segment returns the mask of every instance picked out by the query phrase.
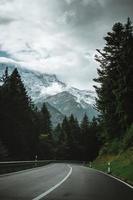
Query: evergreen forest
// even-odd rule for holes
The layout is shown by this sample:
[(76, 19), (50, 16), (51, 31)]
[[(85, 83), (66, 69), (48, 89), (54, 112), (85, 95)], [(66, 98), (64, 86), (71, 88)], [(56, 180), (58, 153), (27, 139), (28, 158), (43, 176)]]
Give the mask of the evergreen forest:
[(94, 161), (100, 154), (116, 153), (116, 154), (133, 146), (133, 27), (130, 18), (128, 18), (127, 23), (123, 24), (119, 22), (114, 24), (111, 31), (104, 37), (105, 45), (102, 50), (97, 49), (97, 55), (94, 57), (99, 64), (99, 68), (97, 69), (98, 77), (94, 81), (99, 84), (94, 85), (97, 95), (95, 108), (99, 114), (97, 118), (94, 117), (92, 121), (89, 120), (86, 113), (80, 123), (72, 114), (68, 117), (65, 116), (63, 121), (55, 127), (52, 126), (50, 114), (44, 102), (44, 103), (40, 111), (28, 95), (27, 92), (17, 68), (14, 69), (10, 75), (6, 66), (1, 79), (3, 83), (0, 87), (0, 161), (11, 160), (34, 160), (37, 154), (38, 160), (65, 160), (88, 161)]

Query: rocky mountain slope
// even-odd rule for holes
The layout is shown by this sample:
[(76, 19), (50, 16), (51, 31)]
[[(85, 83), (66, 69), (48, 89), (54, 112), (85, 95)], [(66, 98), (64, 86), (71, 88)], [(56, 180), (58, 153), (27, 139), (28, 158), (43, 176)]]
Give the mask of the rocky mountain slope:
[(20, 74), (27, 90), (28, 94), (32, 99), (35, 104), (40, 108), (44, 102), (47, 102), (47, 106), (51, 114), (53, 123), (56, 124), (62, 120), (64, 116), (65, 115), (69, 116), (73, 113), (75, 117), (77, 117), (80, 121), (86, 112), (90, 120), (94, 117), (93, 116), (97, 115), (97, 113), (93, 106), (95, 101), (95, 93), (92, 91), (80, 90), (76, 88), (70, 87), (66, 84), (61, 81), (53, 74), (48, 74), (35, 71), (31, 70), (12, 61), (10, 59), (0, 58), (0, 76), (2, 76), (6, 66), (8, 67), (9, 71), (10, 74), (14, 68), (15, 67), (17, 67)]

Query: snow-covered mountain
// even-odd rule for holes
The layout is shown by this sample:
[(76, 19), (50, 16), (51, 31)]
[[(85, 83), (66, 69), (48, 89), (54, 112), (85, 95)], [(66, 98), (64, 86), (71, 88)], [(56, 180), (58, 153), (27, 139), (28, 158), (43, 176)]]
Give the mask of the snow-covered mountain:
[(47, 97), (45, 101), (47, 102), (61, 112), (65, 115), (68, 116), (70, 116), (71, 113), (73, 113), (75, 117), (76, 116), (79, 121), (81, 121), (85, 113), (87, 114), (90, 120), (97, 114), (93, 107), (93, 105), (87, 103), (82, 99), (80, 102), (79, 99), (77, 97), (67, 91), (63, 91), (63, 92), (57, 94), (49, 97)]
[[(1, 77), (4, 72), (6, 65), (9, 69), (9, 73), (11, 73), (15, 66), (16, 67), (17, 67), (20, 74), (27, 90), (28, 94), (32, 99), (35, 104), (40, 108), (44, 102), (47, 102), (48, 108), (51, 113), (53, 122), (56, 124), (63, 119), (64, 115), (70, 116), (73, 113), (80, 121), (85, 113), (86, 113), (90, 119), (97, 114), (97, 113), (93, 107), (93, 105), (95, 101), (95, 93), (92, 91), (80, 90), (76, 88), (72, 87), (69, 86), (61, 81), (53, 74), (48, 74), (35, 71), (29, 69), (9, 59), (5, 58), (0, 58), (0, 75)], [(54, 115), (55, 112), (59, 120)], [(56, 123), (55, 121), (56, 118)]]

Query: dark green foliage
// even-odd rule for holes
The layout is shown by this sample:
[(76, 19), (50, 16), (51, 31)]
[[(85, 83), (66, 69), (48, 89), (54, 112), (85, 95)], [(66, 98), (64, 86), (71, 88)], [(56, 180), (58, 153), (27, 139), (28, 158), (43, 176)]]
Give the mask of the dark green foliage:
[(58, 124), (53, 131), (53, 138), (57, 143), (61, 134), (61, 124)]
[(79, 149), (80, 145), (79, 147), (80, 143), (80, 129), (77, 119), (73, 117), (75, 116), (71, 115), (68, 121), (69, 125), (69, 128), (67, 132), (67, 147), (68, 153), (67, 151), (68, 159), (73, 160), (78, 160), (79, 158), (79, 153), (80, 155)]
[(104, 144), (104, 145), (100, 151), (99, 154), (99, 156), (104, 155), (109, 155), (107, 154), (112, 155), (116, 155), (120, 153), (122, 148), (122, 140), (121, 140), (117, 138), (112, 140), (111, 140), (105, 143)]
[(38, 148), (39, 159), (53, 159), (55, 156), (54, 142), (52, 134), (52, 127), (50, 114), (45, 104), (46, 103), (44, 103), (41, 110), (40, 115), (41, 118), (40, 119), (41, 134), (39, 140), (39, 150)]
[(64, 159), (62, 160), (68, 159), (68, 150), (67, 141), (69, 133), (69, 125), (67, 117), (65, 115), (65, 117), (60, 127), (61, 129), (60, 128), (60, 133), (58, 139), (57, 147), (56, 158), (59, 159)]
[(112, 32), (107, 33), (107, 36), (103, 39), (105, 39), (106, 44), (102, 51), (97, 50), (101, 56), (96, 56), (96, 60), (100, 63), (100, 68), (98, 69), (98, 73), (99, 77), (94, 81), (100, 83), (100, 87), (96, 87), (95, 86), (98, 98), (96, 100), (96, 106), (100, 113), (101, 121), (104, 128), (104, 132), (106, 132), (107, 139), (112, 139), (119, 138), (123, 137), (124, 134), (133, 121), (133, 117), (132, 113), (133, 109), (133, 77), (132, 79), (133, 73), (133, 30), (130, 19), (128, 19), (126, 24), (117, 23), (112, 27)]
[(1, 128), (0, 137), (2, 140), (4, 145), (6, 145), (9, 151), (9, 156), (11, 159), (24, 160), (33, 158), (36, 153), (37, 149), (37, 145), (39, 134), (37, 130), (37, 115), (30, 99), (28, 96), (20, 76), (16, 68), (14, 70), (10, 76), (9, 77), (7, 67), (5, 73), (3, 80), (4, 82), (0, 89), (0, 126)]
[(98, 137), (99, 129), (97, 122), (97, 121), (94, 117), (92, 121), (93, 122), (89, 122), (88, 117), (85, 115), (81, 124), (81, 139), (83, 147), (83, 154), (84, 160), (88, 160), (91, 161), (95, 159), (98, 154), (99, 149), (101, 144), (100, 145), (100, 140), (99, 138), (101, 137)]
[(123, 148), (124, 150), (130, 148), (128, 147), (133, 147), (133, 123), (129, 128), (129, 130), (128, 128), (125, 136), (123, 139)]
[(93, 122), (91, 123), (88, 122), (88, 118), (87, 115), (85, 115), (81, 124), (81, 128), (78, 123), (77, 118), (76, 120), (72, 114), (69, 118), (65, 117), (61, 126), (60, 125), (60, 130), (59, 139), (57, 143), (57, 147), (56, 156), (57, 159), (70, 160), (87, 160), (89, 161), (94, 159), (97, 155), (99, 150), (100, 144), (100, 142), (98, 138), (98, 124)]
[(66, 143), (67, 137), (67, 135), (69, 135), (68, 131), (69, 133), (69, 125), (67, 117), (65, 115), (65, 117), (62, 123), (61, 128), (61, 132), (59, 136), (59, 143)]
[(87, 160), (85, 159), (89, 160), (89, 147), (90, 143), (89, 138), (90, 130), (90, 126), (88, 118), (86, 114), (85, 114), (83, 119), (81, 123), (81, 143), (82, 147), (81, 151), (82, 149), (82, 154), (83, 160)]
[(38, 159), (41, 160), (45, 160), (54, 159), (55, 157), (55, 152), (54, 145), (52, 139), (50, 139), (48, 135), (45, 135), (41, 134), (39, 140), (39, 144), (38, 155)]
[(45, 104), (46, 103), (44, 103), (41, 110), (42, 116), (42, 123), (43, 133), (46, 134), (50, 137), (53, 137), (51, 136), (52, 134), (52, 127), (50, 114)]

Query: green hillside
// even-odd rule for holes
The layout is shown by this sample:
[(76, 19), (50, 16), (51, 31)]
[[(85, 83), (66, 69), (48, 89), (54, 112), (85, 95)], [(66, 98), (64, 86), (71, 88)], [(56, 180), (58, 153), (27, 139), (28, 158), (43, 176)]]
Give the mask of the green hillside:
[(133, 147), (131, 148), (130, 148), (124, 152), (117, 155), (111, 155), (111, 154), (99, 156), (93, 163), (93, 168), (95, 168), (104, 172), (107, 172), (108, 166), (108, 162), (110, 162), (111, 170), (111, 174), (133, 185)]

